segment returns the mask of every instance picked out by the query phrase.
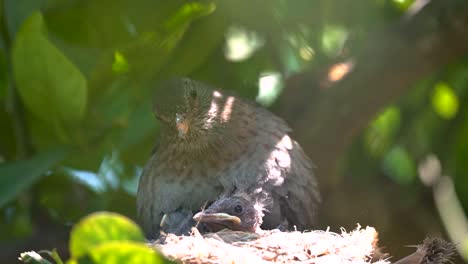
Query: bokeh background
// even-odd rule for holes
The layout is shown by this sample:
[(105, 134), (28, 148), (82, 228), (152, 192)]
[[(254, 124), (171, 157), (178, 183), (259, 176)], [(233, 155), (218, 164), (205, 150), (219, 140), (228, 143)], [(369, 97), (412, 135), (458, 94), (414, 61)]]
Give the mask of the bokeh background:
[(187, 76), (237, 93), (258, 102), (285, 119), (294, 129), (294, 135), (314, 161), (324, 200), (318, 228), (339, 231), (341, 227), (352, 231), (358, 224), (374, 226), (378, 231), (383, 250), (398, 258), (414, 250), (404, 246), (418, 244), (427, 236), (439, 236), (456, 243), (466, 261), (468, 257), (468, 175), (468, 5), (465, 1), (407, 0), (340, 1), (336, 0), (238, 0), (234, 1), (136, 0), (2, 0), (0, 7), (0, 257), (1, 263), (13, 263), (21, 251), (58, 248), (61, 255), (67, 256), (67, 242), (71, 226), (88, 213), (103, 210), (117, 212), (135, 219), (135, 197), (139, 174), (157, 140), (158, 126), (151, 113), (151, 97), (159, 82), (172, 76)]

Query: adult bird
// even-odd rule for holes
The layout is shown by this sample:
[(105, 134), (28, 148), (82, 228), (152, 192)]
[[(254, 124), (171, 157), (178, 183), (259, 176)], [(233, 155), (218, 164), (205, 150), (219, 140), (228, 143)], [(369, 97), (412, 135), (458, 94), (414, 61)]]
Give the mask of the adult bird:
[[(258, 200), (267, 199), (272, 200), (263, 219), (262, 229), (272, 229), (286, 221), (300, 230), (312, 227), (320, 200), (317, 182), (312, 170), (312, 163), (298, 144), (288, 136), (290, 129), (283, 120), (262, 107), (234, 95), (187, 78), (177, 78), (163, 83), (154, 97), (153, 105), (154, 114), (161, 124), (158, 145), (143, 170), (139, 184), (137, 198), (137, 209), (141, 225), (148, 237), (157, 237), (161, 229), (166, 232), (175, 233), (179, 230), (187, 230), (177, 225), (177, 219), (186, 219), (191, 217), (191, 213), (197, 211), (208, 201), (213, 201), (222, 195), (237, 191), (253, 194)], [(167, 224), (163, 219), (173, 219)]]

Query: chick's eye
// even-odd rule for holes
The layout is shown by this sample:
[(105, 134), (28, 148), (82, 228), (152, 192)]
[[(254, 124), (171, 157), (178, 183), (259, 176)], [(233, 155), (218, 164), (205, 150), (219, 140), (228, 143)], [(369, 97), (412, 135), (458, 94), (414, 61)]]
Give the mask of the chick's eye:
[(241, 205), (236, 205), (234, 208), (234, 212), (237, 213), (242, 213), (243, 209)]

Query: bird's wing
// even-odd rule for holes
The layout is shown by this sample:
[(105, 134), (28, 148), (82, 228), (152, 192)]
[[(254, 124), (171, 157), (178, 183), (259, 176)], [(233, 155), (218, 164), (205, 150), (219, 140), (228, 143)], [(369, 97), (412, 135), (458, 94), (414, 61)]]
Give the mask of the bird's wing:
[[(167, 224), (178, 223), (175, 219), (179, 219), (182, 212), (188, 212), (200, 210), (204, 202), (214, 200), (220, 193), (219, 186), (214, 182), (206, 177), (196, 176), (186, 177), (169, 172), (170, 170), (164, 169), (163, 161), (158, 160), (156, 152), (147, 163), (142, 173), (139, 183), (137, 197), (137, 204), (138, 216), (145, 233), (150, 237), (159, 235), (161, 220), (166, 213), (168, 218)], [(173, 230), (180, 230), (181, 228), (177, 226), (167, 226), (167, 228), (162, 229), (167, 232), (176, 232)], [(186, 213), (181, 216), (185, 219)]]
[(270, 192), (274, 202), (270, 212), (270, 216), (265, 219), (267, 224), (270, 220), (272, 224), (276, 224), (280, 221), (287, 220), (289, 224), (296, 225), (298, 229), (309, 228), (313, 225), (317, 212), (317, 208), (320, 202), (320, 196), (316, 179), (313, 173), (313, 166), (311, 162), (297, 142), (291, 139), (288, 134), (291, 130), (283, 120), (264, 109), (259, 109), (258, 127), (260, 134), (257, 138), (259, 145), (267, 146), (265, 155), (264, 153), (266, 174), (259, 174), (267, 176), (258, 180), (264, 184), (263, 188), (266, 192)]
[(313, 166), (311, 162), (297, 142), (293, 141), (292, 149), (288, 150), (292, 162), (288, 172), (285, 177), (284, 183), (279, 190), (282, 196), (280, 200), (281, 215), (286, 218), (290, 224), (295, 225), (300, 230), (307, 228), (312, 228), (316, 220), (318, 207), (320, 203), (321, 199), (316, 178), (313, 173)]

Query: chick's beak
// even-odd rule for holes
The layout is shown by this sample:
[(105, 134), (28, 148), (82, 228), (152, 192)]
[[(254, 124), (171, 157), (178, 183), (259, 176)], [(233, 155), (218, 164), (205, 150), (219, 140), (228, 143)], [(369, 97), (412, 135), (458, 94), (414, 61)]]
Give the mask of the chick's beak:
[(187, 119), (182, 116), (182, 115), (177, 113), (176, 116), (176, 127), (178, 131), (178, 134), (179, 138), (184, 139), (187, 134), (189, 130), (189, 125)]
[(235, 224), (240, 224), (242, 220), (238, 217), (234, 216), (224, 213), (215, 213), (203, 212), (199, 212), (193, 216), (194, 221), (209, 223), (216, 223), (231, 222)]

